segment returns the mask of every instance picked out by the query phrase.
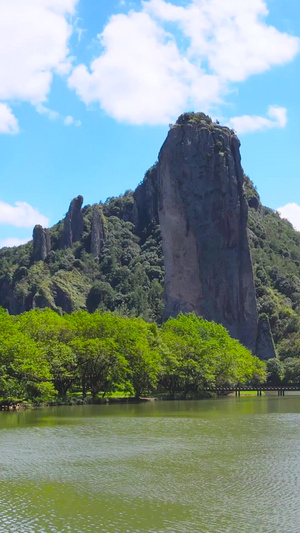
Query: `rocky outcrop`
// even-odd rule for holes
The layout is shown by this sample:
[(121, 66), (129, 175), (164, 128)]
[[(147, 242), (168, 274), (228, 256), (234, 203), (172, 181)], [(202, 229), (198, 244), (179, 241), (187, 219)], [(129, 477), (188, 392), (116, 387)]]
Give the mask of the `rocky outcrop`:
[(275, 347), (271, 330), (269, 320), (267, 316), (259, 316), (258, 327), (257, 341), (255, 353), (260, 359), (265, 360), (277, 357)]
[(63, 231), (61, 239), (61, 248), (71, 248), (73, 243), (79, 241), (82, 235), (83, 231), (83, 216), (81, 208), (83, 201), (83, 196), (78, 196), (71, 201), (70, 206), (65, 218)]
[(33, 240), (32, 261), (44, 261), (49, 252), (51, 248), (51, 238), (49, 230), (43, 228), (39, 225), (35, 225), (33, 232)]
[(102, 248), (105, 237), (105, 233), (104, 218), (101, 206), (99, 205), (95, 205), (93, 211), (92, 221), (91, 236), (91, 252), (94, 257), (99, 258), (100, 253)]
[(2, 307), (8, 310), (9, 314), (13, 315), (22, 313), (31, 309), (32, 302), (30, 296), (22, 294), (16, 295), (14, 288), (14, 280), (7, 274), (0, 282), (0, 301)]
[(137, 188), (135, 191), (134, 196), (137, 208), (137, 224), (136, 224), (138, 233), (141, 233), (154, 219), (158, 224), (158, 193), (157, 170), (157, 165), (148, 170), (142, 183)]
[[(263, 359), (274, 357), (274, 346), (269, 325), (266, 320), (257, 321), (256, 302), (247, 233), (248, 205), (250, 214), (248, 222), (250, 239), (254, 249), (265, 250), (269, 226), (263, 224), (264, 218), (272, 213), (261, 205), (258, 194), (249, 178), (243, 175), (240, 161), (239, 142), (233, 131), (216, 123), (201, 113), (189, 113), (181, 116), (171, 129), (159, 155), (159, 161), (147, 172), (143, 181), (134, 192), (130, 191), (116, 198), (110, 198), (103, 204), (82, 208), (83, 196), (73, 199), (65, 218), (48, 231), (37, 225), (33, 233), (33, 242), (12, 251), (6, 250), (0, 251), (0, 261), (4, 263), (0, 276), (0, 304), (15, 315), (35, 307), (50, 307), (58, 312), (68, 312), (89, 306), (87, 298), (97, 281), (108, 284), (114, 295), (113, 304), (117, 309), (162, 319), (163, 274), (165, 270), (165, 318), (190, 311), (224, 325), (231, 334)], [(299, 243), (298, 233), (288, 238), (294, 255)], [(285, 252), (286, 244), (282, 241), (282, 261), (289, 260)], [(284, 294), (284, 290), (269, 278), (270, 285)], [(300, 258), (296, 253), (295, 265), (299, 266)], [(32, 265), (37, 261), (45, 261), (45, 265)], [(145, 292), (148, 300), (140, 306)], [(253, 254), (257, 272), (258, 258)], [(98, 261), (91, 260), (88, 254), (92, 254)], [(35, 276), (40, 271), (40, 283)]]
[(202, 114), (186, 114), (181, 116), (175, 126), (171, 128), (160, 153), (156, 169), (157, 179), (159, 221), (162, 235), (165, 267), (165, 316), (175, 316), (180, 312), (194, 312), (208, 320), (213, 320), (224, 325), (232, 336), (240, 341), (255, 353), (257, 333), (257, 311), (251, 261), (247, 235), (247, 205), (243, 190), (243, 173), (240, 161), (239, 140), (231, 130), (212, 123), (210, 119)]

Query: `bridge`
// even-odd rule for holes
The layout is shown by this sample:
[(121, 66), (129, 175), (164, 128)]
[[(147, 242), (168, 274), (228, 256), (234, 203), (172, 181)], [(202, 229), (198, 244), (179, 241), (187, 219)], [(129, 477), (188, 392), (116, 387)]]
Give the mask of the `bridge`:
[(203, 392), (213, 392), (219, 395), (231, 393), (235, 393), (235, 396), (240, 396), (242, 392), (257, 392), (257, 396), (261, 396), (263, 392), (272, 392), (276, 391), (278, 394), (278, 396), (284, 396), (286, 392), (291, 392), (300, 391), (300, 384), (279, 385), (259, 384), (261, 385), (237, 386), (225, 386), (207, 387), (203, 389)]

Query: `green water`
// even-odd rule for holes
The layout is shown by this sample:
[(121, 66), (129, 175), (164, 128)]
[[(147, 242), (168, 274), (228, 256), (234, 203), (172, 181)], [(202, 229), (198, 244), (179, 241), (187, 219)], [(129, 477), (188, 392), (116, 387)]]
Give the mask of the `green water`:
[(121, 405), (62, 407), (23, 412), (0, 412), (0, 533), (95, 533), (172, 533), (300, 532), (300, 396), (266, 397), (234, 398), (194, 402), (154, 402), (136, 405)]

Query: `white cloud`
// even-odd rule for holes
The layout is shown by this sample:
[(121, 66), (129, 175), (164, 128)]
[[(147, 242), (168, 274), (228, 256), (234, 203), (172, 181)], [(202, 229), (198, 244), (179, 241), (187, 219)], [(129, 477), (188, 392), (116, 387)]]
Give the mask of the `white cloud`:
[(91, 64), (91, 74), (84, 65), (78, 66), (73, 72), (69, 80), (69, 86), (75, 88), (80, 96), (87, 104), (98, 100), (105, 111), (118, 120), (122, 120), (136, 124), (146, 123), (150, 124), (165, 123), (169, 121), (171, 116), (177, 115), (185, 106), (191, 94), (202, 104), (202, 108), (207, 108), (210, 103), (218, 98), (219, 86), (216, 76), (207, 75), (181, 55), (174, 41), (148, 14), (132, 12), (128, 15), (119, 15), (112, 17), (111, 22), (104, 30), (101, 39), (106, 51)]
[(81, 121), (79, 120), (73, 119), (75, 118), (69, 115), (64, 118), (64, 124), (67, 126), (73, 125), (77, 126), (77, 127), (81, 125)]
[(80, 126), (81, 125), (81, 121), (76, 119), (73, 117), (69, 115), (65, 117), (64, 117), (58, 112), (47, 107), (42, 104), (37, 104), (35, 109), (39, 112), (38, 113), (46, 116), (52, 121), (60, 120), (62, 121), (64, 125), (68, 126), (72, 125), (76, 126)]
[(83, 28), (80, 27), (80, 25), (83, 19), (78, 17), (74, 20), (73, 25), (73, 29), (74, 31), (77, 35), (78, 43), (80, 43), (83, 35), (87, 30)]
[(49, 221), (44, 215), (40, 214), (38, 210), (34, 208), (26, 202), (15, 202), (15, 205), (11, 205), (0, 200), (0, 224), (4, 225), (12, 225), (18, 227), (30, 228), (37, 224), (40, 224), (45, 227), (49, 226)]
[(23, 239), (12, 237), (10, 237), (3, 240), (0, 240), (0, 248), (6, 247), (10, 247), (19, 246), (26, 243), (31, 240), (31, 237), (30, 237)]
[[(118, 120), (136, 124), (153, 124), (170, 122), (184, 109), (200, 109), (206, 111), (214, 104), (218, 103), (233, 83), (245, 81), (250, 75), (261, 73), (277, 65), (282, 65), (293, 59), (299, 51), (300, 42), (298, 38), (281, 32), (263, 21), (268, 13), (265, 0), (192, 0), (184, 7), (161, 0), (142, 1), (142, 10), (130, 10), (127, 15), (121, 14), (112, 16), (99, 38), (103, 48), (102, 53), (91, 63), (90, 68), (83, 64), (78, 65), (73, 71), (69, 79), (69, 84), (87, 105), (96, 101), (109, 114)], [(271, 122), (280, 125), (285, 117), (269, 114)]]
[(40, 103), (36, 105), (36, 109), (38, 113), (46, 116), (52, 121), (58, 120), (60, 118), (60, 114), (56, 111), (49, 108)]
[(73, 14), (78, 0), (0, 0), (0, 100), (17, 100), (28, 101), (35, 105), (45, 101), (50, 89), (53, 73), (67, 74), (71, 67), (71, 60), (69, 56), (68, 40), (72, 32), (72, 27), (67, 18)]
[(242, 134), (270, 129), (275, 127), (284, 128), (287, 123), (287, 112), (286, 108), (282, 107), (274, 106), (270, 106), (267, 114), (269, 118), (260, 116), (255, 116), (245, 115), (231, 118), (227, 124), (229, 127), (234, 129), (238, 134)]
[(281, 217), (286, 219), (290, 221), (296, 230), (300, 231), (300, 206), (296, 203), (289, 203), (277, 209), (277, 210)]
[(268, 110), (268, 114), (272, 119), (276, 119), (274, 121), (275, 124), (277, 122), (278, 127), (283, 128), (286, 126), (287, 122), (287, 109), (283, 107), (275, 106), (270, 106)]
[(143, 2), (145, 10), (164, 21), (171, 21), (179, 23), (186, 37), (190, 38), (189, 56), (208, 61), (210, 69), (224, 80), (229, 81), (242, 81), (251, 75), (263, 72), (275, 65), (279, 65), (291, 60), (299, 50), (299, 39), (280, 32), (272, 26), (265, 24), (262, 19), (268, 14), (266, 2), (262, 0), (204, 0), (194, 0), (185, 8), (175, 6), (163, 0), (152, 0)]
[(15, 134), (19, 132), (19, 128), (17, 119), (16, 118), (7, 104), (3, 103), (0, 102), (0, 135), (1, 133), (10, 134)]

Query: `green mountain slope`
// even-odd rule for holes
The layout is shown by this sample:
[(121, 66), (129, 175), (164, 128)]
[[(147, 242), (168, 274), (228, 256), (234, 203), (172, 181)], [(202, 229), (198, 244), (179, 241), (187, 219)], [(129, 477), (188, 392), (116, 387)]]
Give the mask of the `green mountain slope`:
[[(59, 313), (68, 313), (81, 309), (86, 309), (92, 313), (95, 309), (117, 311), (122, 315), (142, 316), (145, 320), (161, 321), (163, 310), (163, 282), (164, 274), (163, 259), (159, 227), (153, 222), (141, 235), (137, 234), (134, 224), (126, 219), (128, 214), (128, 204), (133, 204), (133, 192), (128, 192), (122, 197), (109, 199), (104, 205), (87, 206), (83, 208), (83, 231), (80, 239), (69, 248), (63, 247), (61, 243), (64, 227), (63, 220), (49, 230), (51, 238), (51, 250), (46, 256), (44, 261), (33, 259), (33, 242), (14, 248), (0, 250), (0, 304), (12, 314), (18, 314), (36, 307), (49, 307)], [(91, 235), (93, 210), (101, 208), (106, 233), (98, 258), (91, 253)]]
[(258, 309), (259, 314), (266, 314), (269, 318), (275, 343), (280, 356), (285, 358), (294, 355), (300, 355), (300, 233), (294, 230), (293, 226), (286, 220), (280, 218), (279, 214), (266, 207), (262, 206), (258, 194), (249, 178), (245, 177), (245, 192), (249, 205), (248, 223), (249, 233), (249, 241), (252, 259)]
[[(92, 312), (98, 309), (105, 311), (115, 311), (121, 315), (141, 317), (148, 321), (162, 322), (164, 311), (164, 262), (157, 207), (159, 200), (155, 186), (155, 166), (146, 173), (143, 185), (116, 198), (110, 198), (103, 204), (82, 207), (82, 196), (74, 199), (65, 218), (47, 231), (39, 226), (35, 228), (33, 241), (23, 246), (0, 249), (0, 305), (8, 310), (10, 314), (17, 315), (33, 308), (48, 307), (60, 314), (73, 312), (82, 309)], [(291, 224), (269, 208), (262, 206), (257, 192), (250, 179), (245, 176), (244, 191), (249, 206), (248, 219), (248, 231), (255, 283), (258, 313), (268, 317), (278, 353), (283, 359), (292, 356), (300, 357), (300, 233), (294, 230)], [(199, 121), (211, 129), (221, 127), (206, 120), (204, 114), (199, 114)], [(190, 114), (193, 123), (194, 115)]]

